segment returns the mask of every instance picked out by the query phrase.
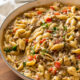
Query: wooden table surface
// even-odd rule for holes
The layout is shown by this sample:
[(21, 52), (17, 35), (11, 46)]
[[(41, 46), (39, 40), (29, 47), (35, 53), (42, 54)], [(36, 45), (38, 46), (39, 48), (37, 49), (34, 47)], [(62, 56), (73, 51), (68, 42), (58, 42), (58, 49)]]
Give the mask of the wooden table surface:
[(0, 80), (23, 80), (20, 78), (9, 69), (2, 59), (0, 55)]

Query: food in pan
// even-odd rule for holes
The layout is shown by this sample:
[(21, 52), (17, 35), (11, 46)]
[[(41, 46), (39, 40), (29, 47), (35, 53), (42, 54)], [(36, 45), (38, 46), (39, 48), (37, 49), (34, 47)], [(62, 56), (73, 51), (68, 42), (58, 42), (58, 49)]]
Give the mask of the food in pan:
[(33, 8), (16, 17), (17, 18), (10, 23), (5, 31), (4, 36), (4, 46), (3, 46), (6, 57), (6, 59), (9, 63), (12, 66), (22, 74), (33, 79), (38, 80), (80, 80), (80, 8), (76, 6), (65, 5), (61, 3), (56, 2), (51, 5), (38, 7), (37, 8)]

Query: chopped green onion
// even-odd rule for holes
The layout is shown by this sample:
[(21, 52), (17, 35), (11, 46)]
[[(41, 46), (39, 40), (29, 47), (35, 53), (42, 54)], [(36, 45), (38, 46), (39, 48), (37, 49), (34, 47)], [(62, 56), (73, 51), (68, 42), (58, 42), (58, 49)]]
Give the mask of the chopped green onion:
[(63, 39), (65, 39), (65, 36), (63, 36)]
[(56, 27), (52, 27), (54, 28), (52, 29), (56, 31), (58, 29)]
[(42, 55), (45, 55), (45, 53), (42, 53)]
[(17, 49), (17, 46), (13, 46), (12, 49), (14, 51), (18, 50)]
[(25, 67), (26, 66), (26, 62), (23, 62), (23, 66)]
[(43, 26), (47, 23), (42, 23), (41, 27), (42, 26)]
[(6, 53), (12, 51), (11, 49), (7, 48), (4, 49), (4, 50)]
[(63, 26), (64, 30), (67, 31), (67, 27), (65, 26)]
[(47, 53), (49, 52), (45, 49), (42, 50), (42, 51)]
[(33, 49), (33, 54), (34, 56), (35, 52)]
[(31, 54), (34, 55), (35, 54), (35, 50), (32, 48)]
[(43, 23), (41, 26), (44, 28), (48, 28), (49, 25), (47, 23)]

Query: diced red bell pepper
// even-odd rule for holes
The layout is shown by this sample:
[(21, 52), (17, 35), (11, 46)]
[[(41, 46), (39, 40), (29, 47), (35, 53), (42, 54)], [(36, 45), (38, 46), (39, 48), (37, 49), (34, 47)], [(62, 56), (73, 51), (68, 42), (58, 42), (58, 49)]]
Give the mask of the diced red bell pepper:
[(50, 6), (50, 9), (54, 10), (54, 7), (52, 6)]
[(36, 53), (34, 56), (34, 59), (36, 59), (38, 55)]
[(43, 39), (39, 42), (42, 43), (47, 40), (45, 39)]
[(15, 33), (18, 29), (19, 28), (16, 28), (12, 31)]
[(42, 14), (42, 12), (41, 11), (37, 11), (37, 14)]
[(46, 21), (47, 22), (52, 22), (52, 19), (51, 18), (47, 18)]
[(77, 59), (80, 59), (80, 55), (77, 55)]
[(47, 30), (47, 32), (51, 33), (53, 31)]
[(54, 64), (57, 69), (60, 69), (61, 65), (60, 62), (56, 61)]
[(67, 13), (67, 10), (64, 10), (61, 12), (66, 13)]
[(55, 13), (53, 14), (55, 15), (59, 15), (61, 14), (57, 12)]
[(50, 72), (54, 71), (53, 70), (53, 67), (51, 67), (47, 70)]
[(31, 61), (33, 60), (33, 56), (28, 56), (28, 60)]
[(71, 10), (71, 7), (69, 5), (68, 9)]
[(54, 76), (57, 72), (56, 71), (56, 70), (53, 70), (52, 74), (53, 73)]

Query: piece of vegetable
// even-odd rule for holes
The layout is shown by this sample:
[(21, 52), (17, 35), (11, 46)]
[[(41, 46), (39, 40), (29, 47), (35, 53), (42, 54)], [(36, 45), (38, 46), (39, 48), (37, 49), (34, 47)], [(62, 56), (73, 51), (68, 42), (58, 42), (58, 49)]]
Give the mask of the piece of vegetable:
[(51, 18), (47, 18), (46, 21), (47, 22), (52, 22), (52, 19)]
[(54, 10), (54, 7), (52, 6), (50, 6), (50, 9)]
[(64, 30), (67, 31), (67, 26), (63, 26)]
[(33, 60), (33, 56), (28, 56), (28, 60), (31, 61)]
[(42, 51), (47, 53), (49, 52), (45, 49), (42, 50)]
[(60, 69), (61, 65), (60, 62), (56, 61), (54, 64), (57, 69)]
[(13, 46), (12, 49), (14, 51), (18, 50), (17, 49), (17, 45), (15, 46)]
[(56, 70), (53, 69), (53, 67), (51, 67), (47, 70), (50, 72), (54, 75), (55, 73), (56, 75)]
[(51, 33), (53, 31), (47, 30), (47, 32)]
[(34, 59), (36, 59), (38, 55), (36, 53), (34, 56)]
[(42, 43), (47, 40), (45, 39), (43, 39), (39, 42)]
[(55, 15), (59, 15), (61, 14), (57, 12), (55, 13), (53, 14)]
[(18, 29), (19, 28), (15, 28), (13, 31), (14, 34)]
[(57, 27), (53, 27), (53, 33), (55, 33), (57, 29)]
[(41, 26), (44, 28), (48, 28), (49, 25), (47, 23), (43, 23)]
[(38, 13), (39, 15), (43, 13), (41, 11), (37, 11), (37, 15)]
[(33, 47), (31, 47), (31, 54), (34, 55), (35, 53), (35, 51)]
[(71, 7), (69, 5), (68, 9), (71, 10)]
[(65, 39), (65, 36), (63, 36), (63, 39)]
[(63, 13), (67, 13), (67, 10), (62, 10)]
[(26, 62), (23, 62), (23, 66), (25, 67), (26, 66)]
[(10, 50), (12, 49), (7, 48), (6, 48), (3, 50), (7, 53), (13, 50)]
[(54, 71), (53, 70), (53, 67), (51, 67), (47, 70), (50, 72)]
[(55, 27), (53, 27), (53, 30), (57, 30), (57, 28)]

